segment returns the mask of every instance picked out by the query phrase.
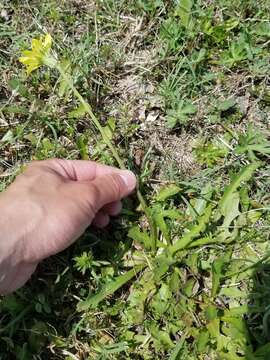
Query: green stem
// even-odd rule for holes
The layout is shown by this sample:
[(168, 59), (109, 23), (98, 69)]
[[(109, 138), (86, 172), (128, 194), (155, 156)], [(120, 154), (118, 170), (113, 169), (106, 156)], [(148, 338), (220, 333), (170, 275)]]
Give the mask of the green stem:
[[(94, 124), (99, 131), (104, 141), (111, 151), (113, 156), (119, 165), (120, 169), (125, 170), (125, 166), (123, 162), (120, 158), (116, 150), (108, 137), (96, 116), (94, 114), (91, 107), (88, 102), (86, 102), (74, 85), (72, 79), (65, 71), (62, 67), (58, 61), (55, 66), (74, 94), (80, 102), (84, 107), (86, 111), (89, 115)], [(157, 230), (151, 214), (149, 209), (137, 185), (136, 193), (141, 206), (143, 211), (147, 217), (149, 223), (151, 235), (152, 243), (152, 247), (155, 252), (156, 250), (157, 234)]]
[(98, 130), (99, 130), (104, 141), (111, 151), (120, 168), (123, 170), (125, 169), (124, 163), (123, 163), (118, 154), (107, 135), (104, 130), (99, 121), (92, 111), (91, 106), (84, 99), (75, 87), (72, 80), (69, 75), (66, 74), (66, 73), (59, 63), (55, 66), (60, 73), (62, 77), (70, 87), (74, 94), (84, 107), (86, 112), (87, 112)]
[(152, 216), (151, 211), (148, 207), (139, 189), (139, 185), (137, 185), (136, 193), (143, 211), (145, 214), (148, 220), (150, 229), (151, 241), (152, 249), (155, 253), (157, 249), (157, 228)]

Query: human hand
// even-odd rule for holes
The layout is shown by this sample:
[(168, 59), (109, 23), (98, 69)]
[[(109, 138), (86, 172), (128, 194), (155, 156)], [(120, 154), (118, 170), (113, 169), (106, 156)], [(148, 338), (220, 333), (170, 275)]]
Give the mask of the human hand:
[(129, 171), (125, 171), (88, 161), (77, 161), (54, 159), (49, 160), (33, 162), (26, 169), (0, 196), (0, 294), (5, 294), (13, 291), (22, 286), (30, 277), (35, 270), (38, 263), (43, 259), (63, 250), (73, 243), (84, 231), (92, 223), (99, 227), (105, 227), (109, 222), (109, 217), (117, 215), (121, 210), (121, 199), (133, 191), (136, 185), (136, 179), (133, 173)]

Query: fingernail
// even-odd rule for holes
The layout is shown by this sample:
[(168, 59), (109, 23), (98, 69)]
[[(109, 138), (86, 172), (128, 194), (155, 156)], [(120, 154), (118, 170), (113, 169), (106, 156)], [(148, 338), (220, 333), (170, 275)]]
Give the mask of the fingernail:
[(129, 192), (133, 191), (136, 186), (136, 178), (134, 174), (130, 171), (126, 170), (123, 170), (120, 174), (121, 177), (126, 185)]

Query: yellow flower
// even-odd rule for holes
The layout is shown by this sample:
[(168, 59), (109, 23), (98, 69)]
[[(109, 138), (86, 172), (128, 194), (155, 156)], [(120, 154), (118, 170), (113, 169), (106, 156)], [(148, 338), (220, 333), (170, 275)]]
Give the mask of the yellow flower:
[(52, 43), (52, 38), (50, 34), (47, 34), (42, 36), (38, 39), (33, 39), (32, 42), (32, 49), (30, 50), (23, 51), (23, 56), (19, 58), (19, 61), (27, 67), (27, 74), (29, 74), (43, 65), (47, 65), (52, 66), (53, 64), (53, 59), (49, 56)]

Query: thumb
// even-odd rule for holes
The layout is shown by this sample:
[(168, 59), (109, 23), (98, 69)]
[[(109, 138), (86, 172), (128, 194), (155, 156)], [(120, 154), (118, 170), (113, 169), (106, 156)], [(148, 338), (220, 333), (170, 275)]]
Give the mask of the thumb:
[(101, 176), (96, 178), (88, 184), (88, 188), (89, 198), (92, 203), (93, 208), (97, 211), (107, 204), (113, 202), (118, 201), (125, 197), (129, 194), (135, 189), (136, 185), (136, 178), (134, 174), (130, 171), (126, 170), (120, 170), (122, 171)]

